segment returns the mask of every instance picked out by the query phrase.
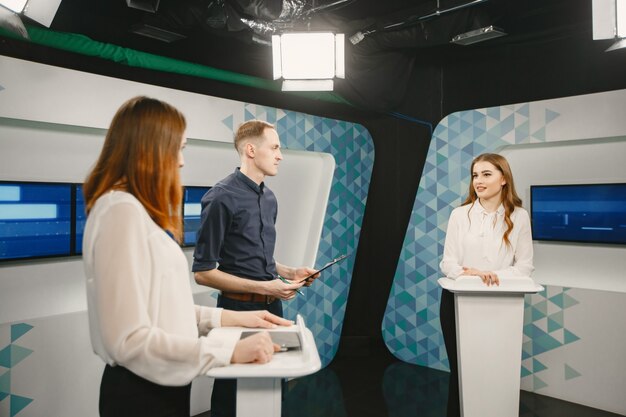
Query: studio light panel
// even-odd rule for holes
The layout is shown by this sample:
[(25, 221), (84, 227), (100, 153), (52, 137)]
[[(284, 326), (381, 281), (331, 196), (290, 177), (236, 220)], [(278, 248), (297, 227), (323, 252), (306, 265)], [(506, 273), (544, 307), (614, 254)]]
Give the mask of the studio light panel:
[(334, 77), (345, 78), (344, 51), (344, 35), (327, 32), (295, 32), (272, 36), (272, 43), (274, 79), (284, 78), (283, 91), (324, 90), (332, 90)]

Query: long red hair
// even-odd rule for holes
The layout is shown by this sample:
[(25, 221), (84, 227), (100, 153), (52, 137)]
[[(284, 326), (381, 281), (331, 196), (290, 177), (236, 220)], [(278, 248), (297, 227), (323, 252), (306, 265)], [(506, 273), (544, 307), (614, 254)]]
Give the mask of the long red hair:
[[(510, 242), (508, 238), (513, 228), (513, 223), (510, 217), (516, 207), (522, 207), (522, 202), (515, 189), (512, 171), (508, 162), (504, 157), (498, 154), (486, 153), (478, 156), (473, 160), (470, 169), (470, 175), (472, 175), (474, 165), (479, 162), (490, 162), (497, 170), (501, 172), (506, 182), (502, 188), (501, 199), (501, 204), (503, 205), (505, 212), (504, 220), (507, 226), (503, 236), (503, 240), (506, 246), (510, 246)], [(478, 197), (473, 185), (473, 181), (470, 181), (468, 197), (461, 205), (474, 204)]]
[(97, 162), (85, 181), (83, 188), (87, 213), (91, 210), (99, 197), (110, 190), (123, 190), (129, 192), (139, 200), (155, 223), (172, 234), (179, 243), (182, 237), (182, 222), (180, 212), (182, 196), (178, 157), (182, 138), (186, 128), (186, 121), (181, 112), (167, 103), (147, 97), (135, 97), (124, 103), (115, 114), (107, 133), (103, 147)]

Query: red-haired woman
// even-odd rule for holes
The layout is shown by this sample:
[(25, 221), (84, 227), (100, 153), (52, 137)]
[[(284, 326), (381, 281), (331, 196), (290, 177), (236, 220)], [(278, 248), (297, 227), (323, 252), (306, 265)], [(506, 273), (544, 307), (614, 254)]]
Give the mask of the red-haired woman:
[[(513, 276), (530, 276), (533, 270), (533, 254), (531, 230), (529, 216), (526, 210), (522, 208), (522, 202), (515, 189), (512, 172), (507, 160), (499, 154), (486, 153), (475, 158), (471, 165), (471, 180), (468, 197), (461, 206), (452, 211), (448, 224), (443, 256), (440, 267), (444, 275), (453, 279), (463, 275), (479, 276), (486, 285), (499, 285), (500, 279)], [(454, 296), (448, 291), (443, 289), (440, 307), (440, 319), (451, 371), (448, 401), (448, 417), (460, 416)]]
[(190, 272), (187, 260), (179, 245), (182, 227), (179, 212), (181, 201), (180, 167), (185, 163), (181, 152), (186, 142), (184, 135), (186, 124), (184, 117), (177, 109), (159, 100), (137, 96), (124, 103), (114, 116), (99, 158), (83, 186), (88, 216), (84, 233), (83, 256), (87, 280), (87, 292), (90, 330), (93, 350), (107, 363), (101, 381), (99, 408), (101, 416), (189, 416), (191, 381), (211, 368), (237, 362), (268, 362), (278, 346), (274, 345), (266, 332), (241, 340), (217, 339), (207, 332), (212, 328), (222, 326), (272, 327), (292, 323), (264, 311), (236, 312), (194, 305), (190, 283)]

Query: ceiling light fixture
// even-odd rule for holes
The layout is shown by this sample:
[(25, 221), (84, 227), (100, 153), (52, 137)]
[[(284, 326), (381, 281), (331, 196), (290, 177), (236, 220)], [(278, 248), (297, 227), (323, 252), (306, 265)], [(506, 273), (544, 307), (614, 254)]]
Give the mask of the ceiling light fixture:
[(345, 57), (344, 34), (335, 34), (331, 32), (293, 32), (272, 36), (273, 71), (274, 80), (283, 78), (282, 91), (332, 91), (334, 87), (334, 78), (345, 78)]
[(145, 23), (139, 23), (131, 26), (131, 32), (143, 36), (165, 42), (170, 43), (186, 38), (186, 36), (176, 32), (169, 30), (161, 28)]
[(20, 14), (49, 28), (61, 2), (61, 0), (1, 0), (0, 5), (9, 10), (17, 14)]
[(133, 8), (152, 13), (156, 13), (158, 9), (160, 4), (160, 0), (127, 0), (127, 7)]
[(626, 1), (622, 0), (593, 0), (592, 5), (593, 27), (593, 40), (613, 39), (615, 41), (605, 52), (612, 51), (626, 47)]
[(16, 13), (22, 13), (26, 5), (27, 1), (28, 0), (3, 0), (0, 4), (6, 8)]
[[(364, 40), (366, 36), (382, 31), (396, 30), (403, 29), (410, 26), (418, 24), (419, 22), (438, 17), (445, 14), (478, 5), (487, 1), (488, 0), (470, 0), (469, 2), (444, 9), (440, 9), (440, 0), (437, 0), (436, 9), (435, 11), (421, 16), (412, 16), (402, 21), (387, 24), (381, 28), (377, 28), (374, 24), (355, 33), (348, 38), (354, 46)], [(502, 32), (503, 35), (506, 34)]]
[(506, 35), (506, 33), (500, 29), (492, 26), (485, 27), (473, 30), (454, 36), (450, 42), (461, 45), (467, 45)]

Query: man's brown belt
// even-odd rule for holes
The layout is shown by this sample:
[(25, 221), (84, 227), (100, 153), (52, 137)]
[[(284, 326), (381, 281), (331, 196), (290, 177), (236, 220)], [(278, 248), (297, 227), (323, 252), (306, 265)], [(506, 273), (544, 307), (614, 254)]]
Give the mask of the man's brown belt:
[(262, 303), (269, 304), (273, 303), (277, 298), (273, 296), (259, 294), (253, 293), (246, 293), (226, 292), (222, 291), (221, 293), (224, 297), (235, 300), (239, 301), (248, 302)]

